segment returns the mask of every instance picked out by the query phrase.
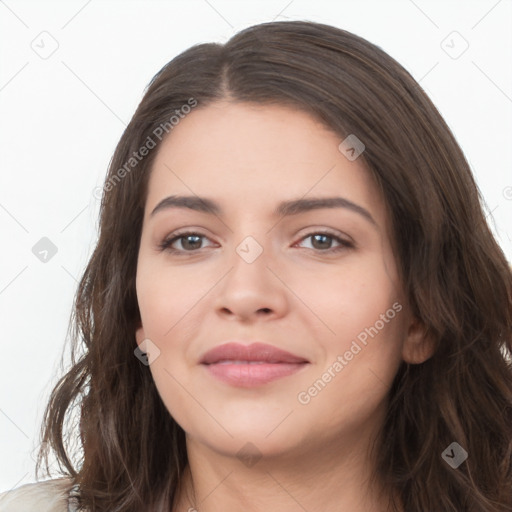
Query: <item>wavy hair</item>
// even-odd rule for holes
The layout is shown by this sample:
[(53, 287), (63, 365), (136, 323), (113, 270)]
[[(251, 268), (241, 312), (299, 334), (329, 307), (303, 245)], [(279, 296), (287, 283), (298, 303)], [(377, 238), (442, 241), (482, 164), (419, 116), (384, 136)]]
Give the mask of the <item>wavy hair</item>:
[[(390, 214), (394, 250), (401, 279), (410, 306), (434, 343), (435, 353), (422, 364), (401, 363), (390, 390), (388, 412), (375, 450), (377, 462), (373, 477), (395, 493), (406, 512), (512, 512), (512, 274), (508, 262), (487, 225), (480, 194), (464, 154), (433, 103), (409, 73), (379, 47), (358, 36), (332, 26), (304, 21), (262, 23), (240, 31), (224, 44), (201, 44), (191, 47), (166, 64), (150, 82), (111, 159), (101, 202), (98, 241), (77, 288), (72, 313), (72, 359), (70, 368), (52, 390), (44, 415), (36, 472), (52, 450), (61, 470), (80, 486), (82, 505), (91, 511), (131, 512), (172, 510), (187, 461), (184, 432), (165, 408), (147, 368), (134, 356), (136, 328), (140, 319), (135, 286), (137, 262), (149, 173), (161, 141), (155, 134), (193, 98), (199, 109), (218, 100), (289, 106), (309, 113), (343, 139), (353, 133), (366, 145), (361, 157), (383, 195)], [(441, 455), (455, 441), (468, 453), (468, 458), (455, 469)], [(80, 433), (80, 458), (74, 463), (64, 434)], [(125, 165), (151, 138), (156, 146), (130, 169)], [(74, 406), (78, 406), (79, 424), (66, 421)], [(399, 504), (392, 500), (392, 509), (399, 510)]]

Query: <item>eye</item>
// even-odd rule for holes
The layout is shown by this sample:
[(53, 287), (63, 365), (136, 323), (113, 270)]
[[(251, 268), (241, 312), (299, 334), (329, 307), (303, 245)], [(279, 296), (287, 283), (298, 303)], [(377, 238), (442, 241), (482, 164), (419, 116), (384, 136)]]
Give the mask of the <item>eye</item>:
[[(165, 250), (172, 253), (197, 252), (197, 250), (202, 248), (202, 239), (208, 239), (205, 235), (195, 232), (185, 232), (181, 233), (175, 233), (166, 238), (159, 245), (160, 250)], [(172, 246), (177, 242), (180, 243), (182, 248), (176, 248)]]
[[(353, 243), (338, 236), (332, 233), (326, 232), (312, 232), (303, 237), (301, 241), (311, 239), (312, 249), (321, 252), (335, 252), (355, 247)], [(339, 244), (338, 247), (331, 247), (333, 241)]]

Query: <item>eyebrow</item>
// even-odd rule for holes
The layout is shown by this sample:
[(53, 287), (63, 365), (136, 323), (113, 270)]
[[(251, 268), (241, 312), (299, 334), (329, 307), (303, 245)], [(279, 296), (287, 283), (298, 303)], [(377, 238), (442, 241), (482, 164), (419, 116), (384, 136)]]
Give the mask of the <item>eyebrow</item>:
[[(352, 211), (360, 215), (375, 226), (378, 225), (368, 210), (345, 198), (341, 197), (322, 197), (320, 198), (297, 199), (281, 202), (275, 209), (273, 213), (275, 217), (286, 217), (324, 208), (344, 208)], [(223, 216), (223, 210), (219, 204), (213, 200), (205, 197), (193, 196), (180, 196), (174, 195), (165, 198), (158, 203), (150, 214), (150, 217), (161, 211), (173, 208), (187, 209), (219, 216)]]

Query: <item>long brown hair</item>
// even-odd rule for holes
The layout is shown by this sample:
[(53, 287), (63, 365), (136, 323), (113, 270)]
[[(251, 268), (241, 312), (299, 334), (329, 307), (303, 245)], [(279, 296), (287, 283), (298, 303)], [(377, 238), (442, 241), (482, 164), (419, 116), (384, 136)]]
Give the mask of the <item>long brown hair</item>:
[[(48, 453), (53, 449), (65, 475), (71, 475), (80, 486), (83, 505), (94, 511), (170, 510), (187, 463), (184, 432), (169, 413), (158, 394), (150, 372), (134, 355), (136, 326), (140, 320), (135, 287), (136, 268), (148, 180), (153, 160), (163, 138), (154, 134), (172, 130), (171, 117), (195, 101), (198, 109), (220, 99), (290, 106), (311, 113), (343, 139), (353, 133), (366, 145), (362, 158), (382, 193), (390, 213), (396, 259), (405, 293), (416, 317), (423, 323), (435, 347), (434, 355), (421, 364), (402, 363), (390, 389), (389, 408), (378, 445), (374, 478), (396, 493), (407, 512), (497, 512), (512, 511), (512, 274), (504, 255), (491, 233), (482, 210), (480, 195), (464, 154), (436, 108), (410, 74), (379, 47), (351, 33), (328, 25), (302, 21), (262, 23), (237, 33), (225, 44), (198, 44), (171, 60), (151, 81), (112, 158), (101, 203), (98, 242), (80, 282), (74, 302), (72, 366), (54, 388), (45, 412), (36, 471), (44, 457), (48, 473)], [(65, 438), (66, 418), (73, 404), (79, 404), (81, 454), (75, 469)], [(469, 454), (466, 460), (454, 469), (441, 454), (455, 442)], [(126, 163), (152, 139), (155, 147), (134, 165)]]

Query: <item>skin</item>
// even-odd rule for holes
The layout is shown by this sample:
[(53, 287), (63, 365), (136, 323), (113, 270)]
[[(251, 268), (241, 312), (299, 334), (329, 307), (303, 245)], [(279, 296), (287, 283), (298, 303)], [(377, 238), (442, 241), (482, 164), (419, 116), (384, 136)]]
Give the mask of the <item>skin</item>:
[[(189, 463), (175, 511), (197, 510), (203, 512), (223, 510), (268, 511), (386, 511), (389, 497), (385, 489), (367, 488), (373, 461), (368, 449), (383, 422), (390, 386), (402, 360), (416, 365), (432, 355), (422, 327), (410, 312), (399, 281), (386, 205), (360, 158), (351, 161), (337, 148), (342, 139), (305, 112), (282, 106), (266, 106), (222, 101), (195, 109), (178, 123), (161, 145), (151, 171), (138, 259), (136, 286), (142, 322), (136, 332), (137, 344), (148, 338), (161, 351), (149, 367), (162, 401), (186, 433)], [(198, 362), (206, 351), (229, 340), (262, 341), (306, 358), (310, 363), (299, 372), (255, 388), (233, 387), (212, 377)], [(348, 208), (319, 209), (287, 217), (274, 217), (273, 210), (283, 200), (340, 195), (369, 211), (376, 224)], [(174, 194), (207, 197), (219, 202), (225, 214), (217, 215), (185, 209), (166, 209), (149, 216), (161, 199)], [(353, 341), (398, 302), (402, 309), (377, 332), (338, 373), (332, 365), (349, 350)], [(235, 249), (248, 236), (252, 236), (264, 251), (250, 264)], [(199, 233), (204, 238), (181, 238), (172, 243), (178, 254), (159, 249), (159, 244), (179, 229)], [(331, 368), (331, 380), (305, 404), (298, 400), (299, 393), (306, 391)], [(261, 457), (253, 466), (244, 462), (236, 453), (247, 444)], [(318, 242), (314, 236), (327, 230), (354, 245), (347, 248), (333, 238)]]

